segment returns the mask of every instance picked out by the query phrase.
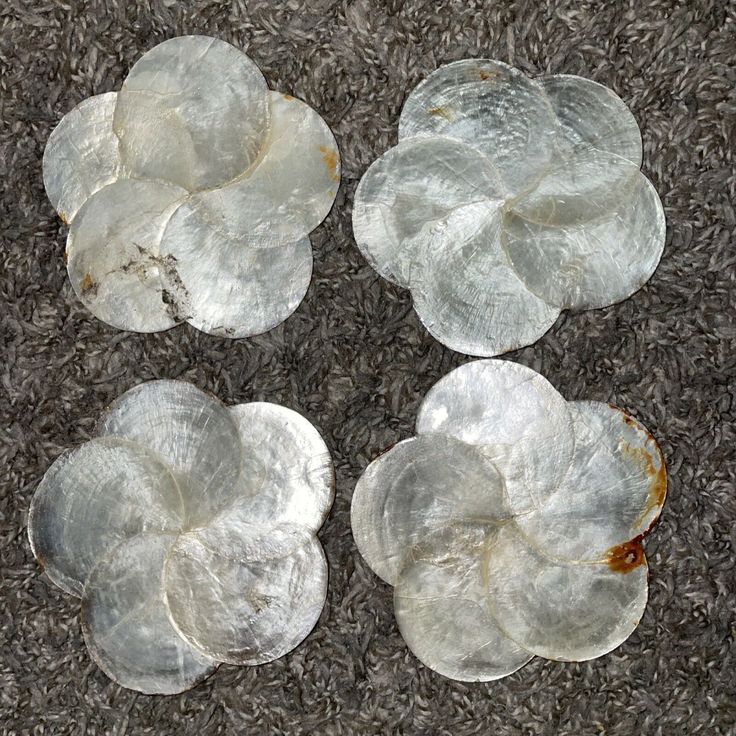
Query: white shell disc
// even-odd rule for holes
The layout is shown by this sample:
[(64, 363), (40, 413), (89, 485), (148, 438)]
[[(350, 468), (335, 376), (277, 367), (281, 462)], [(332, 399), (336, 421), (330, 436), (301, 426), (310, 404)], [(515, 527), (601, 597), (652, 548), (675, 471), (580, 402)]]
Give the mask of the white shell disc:
[(63, 590), (80, 597), (88, 574), (104, 555), (122, 541), (144, 532), (177, 532), (181, 527), (184, 511), (181, 495), (173, 476), (154, 454), (142, 446), (117, 438), (98, 438), (61, 455), (46, 472), (32, 499), (29, 513), (28, 530), (32, 551), (51, 580)]
[(340, 160), (336, 142), (330, 128), (314, 109), (293, 97), (276, 92), (268, 92), (271, 121), (270, 129), (259, 157), (253, 168), (237, 179), (219, 188), (196, 194), (191, 201), (191, 206), (204, 219), (226, 236), (247, 240), (254, 247), (268, 247), (292, 243), (307, 236), (327, 215), (334, 201), (340, 181)]
[(504, 634), (488, 611), (485, 575), (489, 548), (498, 528), (466, 523), (443, 528), (422, 539), (412, 551), (398, 579), (394, 593), (395, 616), (402, 636), (413, 653), (428, 667), (447, 677), (463, 681), (488, 681), (507, 676), (527, 663), (533, 657)]
[(505, 246), (513, 266), (529, 289), (543, 299), (561, 307), (579, 310), (605, 307), (627, 298), (645, 284), (657, 267), (665, 245), (666, 225), (662, 204), (651, 182), (642, 173), (636, 173), (633, 185), (614, 202), (609, 213), (596, 219), (564, 227), (545, 226), (530, 222), (520, 217), (507, 216), (504, 226)]
[(268, 129), (267, 86), (258, 66), (239, 50), (224, 41), (204, 36), (184, 36), (171, 39), (156, 46), (141, 57), (131, 69), (120, 91), (114, 115), (114, 129), (119, 138), (123, 162), (130, 175), (151, 179), (163, 179), (191, 191), (217, 186), (242, 174), (257, 159)]
[(169, 222), (161, 242), (161, 254), (174, 262), (184, 291), (189, 324), (207, 333), (232, 338), (241, 338), (263, 333), (280, 324), (296, 310), (307, 292), (312, 275), (312, 248), (308, 238), (268, 248), (255, 248), (246, 240), (232, 238), (218, 231), (193, 210), (190, 201), (180, 206)]
[(490, 211), (499, 208), (504, 198), (501, 183), (490, 162), (476, 150), (463, 143), (449, 138), (434, 137), (410, 139), (389, 150), (373, 163), (363, 176), (356, 190), (352, 216), (355, 239), (361, 251), (372, 267), (384, 278), (405, 287), (410, 286), (410, 272), (415, 261), (423, 254), (428, 233), (458, 209), (474, 203), (487, 202)]
[(179, 635), (171, 624), (162, 588), (162, 573), (165, 560), (176, 537), (165, 535), (141, 535), (116, 547), (90, 574), (82, 602), (82, 631), (91, 655), (100, 668), (112, 679), (123, 686), (149, 694), (175, 694), (190, 688), (213, 672), (218, 663), (195, 650)]
[(562, 227), (571, 226), (606, 216), (615, 211), (618, 203), (627, 197), (636, 186), (641, 175), (639, 168), (625, 158), (601, 151), (587, 144), (579, 144), (556, 155), (534, 189), (521, 196), (512, 204), (511, 211), (526, 220), (543, 225)]
[(303, 641), (316, 624), (325, 602), (327, 589), (327, 564), (320, 543), (310, 534), (302, 532), (302, 542), (282, 555), (256, 554), (252, 560), (234, 559), (226, 545), (205, 546), (196, 532), (180, 536), (166, 563), (165, 577), (166, 597), (174, 623), (182, 635), (198, 649), (223, 662), (252, 665), (261, 664), (281, 657)]
[(451, 437), (439, 436), (414, 437), (400, 442), (369, 465), (359, 480), (354, 491), (351, 509), (351, 522), (354, 539), (361, 554), (373, 571), (389, 584), (395, 584), (410, 549), (430, 531), (453, 522), (473, 520), (491, 523), (509, 517), (505, 504), (503, 479), (493, 465), (475, 448)]
[(586, 143), (594, 146), (600, 150), (626, 158), (638, 168), (642, 162), (642, 140), (638, 125), (630, 110), (619, 96), (609, 88), (588, 79), (573, 75), (552, 75), (537, 80), (547, 95), (561, 127), (561, 136), (564, 142), (571, 144)]
[(516, 69), (495, 60), (467, 59), (441, 66), (412, 91), (404, 104), (399, 123), (399, 141), (415, 136), (443, 135), (456, 138), (478, 149), (496, 166), (509, 194), (516, 194), (532, 186), (548, 164), (557, 134), (555, 116), (547, 97), (538, 84)]
[(608, 563), (568, 563), (551, 561), (523, 540), (514, 524), (509, 524), (500, 531), (488, 558), (488, 600), (490, 609), (503, 631), (522, 647), (532, 653), (553, 660), (580, 661), (596, 658), (613, 650), (629, 637), (638, 624), (645, 609), (648, 594), (647, 567), (643, 549), (639, 543), (633, 544)]
[(426, 233), (422, 264), (413, 271), (411, 287), (415, 310), (428, 331), (439, 341), (452, 349), (469, 355), (486, 356), (499, 355), (536, 342), (553, 324), (561, 312), (557, 307), (547, 303), (530, 291), (513, 268), (501, 244), (504, 215), (498, 208), (492, 209), (486, 202), (455, 210), (449, 218)]
[(317, 429), (301, 414), (282, 406), (265, 402), (252, 402), (231, 407), (229, 412), (239, 428), (244, 457), (255, 456), (264, 468), (265, 478), (260, 491), (247, 502), (247, 514), (253, 523), (284, 524), (295, 524), (316, 532), (322, 525), (334, 499), (335, 475), (329, 451)]
[(531, 369), (516, 363), (500, 360), (480, 360), (465, 364), (447, 374), (432, 387), (423, 400), (418, 413), (416, 430), (419, 435), (436, 434), (450, 435), (470, 444), (482, 446), (483, 453), (497, 464), (505, 479), (512, 511), (517, 514), (529, 511), (554, 491), (569, 469), (574, 449), (573, 425), (567, 402), (545, 378)]
[(159, 255), (160, 240), (170, 216), (186, 195), (185, 190), (161, 182), (121, 179), (103, 188), (87, 200), (72, 221), (66, 247), (67, 268), (74, 291), (85, 306), (99, 319), (119, 329), (141, 332), (153, 332), (171, 328), (181, 321), (179, 304), (186, 301), (177, 275), (175, 263)]
[(64, 222), (69, 223), (86, 200), (97, 191), (119, 177), (121, 164), (117, 138), (113, 131), (112, 125), (117, 93), (111, 92), (87, 98), (65, 115), (49, 136), (43, 155), (43, 179), (48, 198)]
[[(185, 505), (187, 527), (204, 524), (232, 501), (243, 466), (239, 431), (227, 408), (216, 399), (188, 383), (182, 381), (156, 380), (139, 385), (129, 390), (112, 403), (107, 415), (103, 417), (97, 429), (99, 435), (124, 437), (147, 447), (156, 452), (173, 472), (179, 484)], [(262, 479), (250, 477), (246, 480), (259, 488)]]
[(606, 561), (613, 549), (646, 532), (658, 518), (665, 500), (667, 481), (664, 460), (655, 440), (643, 426), (623, 411), (603, 402), (569, 402), (575, 434), (575, 449), (569, 470), (555, 491), (538, 509), (517, 518), (517, 524), (528, 539), (550, 556), (567, 560)]

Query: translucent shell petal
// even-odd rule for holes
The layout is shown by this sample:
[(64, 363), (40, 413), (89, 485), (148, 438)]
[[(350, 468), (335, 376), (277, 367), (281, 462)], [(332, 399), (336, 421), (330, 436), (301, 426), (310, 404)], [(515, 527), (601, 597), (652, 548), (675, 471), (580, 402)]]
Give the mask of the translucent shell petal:
[(111, 92), (87, 98), (65, 115), (50, 135), (43, 154), (43, 177), (47, 196), (65, 223), (71, 222), (82, 204), (95, 192), (116, 180), (120, 173), (121, 165), (117, 138), (113, 132), (112, 123), (117, 93)]
[(531, 369), (513, 362), (498, 360), (480, 360), (465, 364), (447, 374), (430, 389), (420, 407), (415, 428), (419, 435), (436, 434), (450, 435), (470, 444), (481, 446), (484, 454), (497, 464), (505, 480), (512, 511), (518, 514), (534, 508), (554, 491), (570, 467), (574, 448), (573, 424), (567, 402), (545, 378)]
[(394, 593), (395, 616), (401, 633), (412, 652), (428, 667), (447, 677), (463, 681), (491, 681), (507, 676), (527, 663), (533, 657), (504, 634), (488, 611), (485, 569), (488, 550), (498, 529), (491, 526), (465, 523), (443, 528), (424, 537), (412, 551), (398, 579)]
[(357, 483), (352, 499), (351, 522), (354, 539), (361, 554), (376, 574), (390, 584), (395, 584), (410, 549), (430, 531), (453, 522), (468, 520), (493, 522), (510, 516), (504, 502), (503, 479), (491, 463), (475, 448), (451, 437), (427, 436), (402, 441), (370, 464)]
[(267, 85), (257, 65), (240, 51), (224, 41), (202, 36), (182, 36), (165, 41), (144, 54), (132, 68), (120, 91), (114, 115), (114, 129), (119, 138), (123, 161), (130, 175), (145, 178), (166, 180), (191, 191), (217, 186), (242, 174), (258, 157), (268, 128)]
[(230, 407), (230, 413), (239, 428), (244, 457), (255, 456), (265, 470), (265, 481), (255, 497), (249, 500), (247, 511), (252, 523), (295, 524), (316, 532), (320, 528), (333, 502), (335, 480), (333, 467), (328, 448), (316, 428), (302, 415), (283, 406), (264, 402), (253, 402)]
[(112, 404), (107, 415), (102, 418), (97, 430), (101, 436), (119, 436), (141, 444), (156, 452), (173, 472), (180, 486), (186, 510), (186, 524), (190, 527), (204, 524), (232, 501), (242, 468), (240, 436), (238, 428), (226, 407), (212, 396), (183, 381), (157, 380), (138, 385), (125, 393)]
[(500, 531), (488, 558), (488, 600), (490, 609), (503, 631), (522, 647), (532, 653), (552, 660), (581, 661), (602, 656), (623, 643), (637, 626), (644, 612), (648, 595), (647, 566), (642, 546), (637, 542), (614, 554), (607, 563), (567, 563), (551, 560), (523, 540), (514, 524), (509, 524)]
[(184, 513), (181, 495), (173, 476), (154, 454), (142, 446), (117, 438), (99, 438), (91, 441), (59, 457), (46, 472), (33, 497), (29, 511), (28, 530), (31, 548), (50, 579), (67, 592), (79, 596), (90, 571), (106, 553), (122, 541), (144, 532), (177, 532), (181, 527)]
[(186, 194), (183, 189), (159, 182), (122, 179), (105, 187), (89, 198), (73, 219), (67, 241), (67, 268), (74, 291), (85, 306), (99, 319), (119, 329), (141, 332), (153, 332), (168, 329), (181, 322), (178, 304), (186, 302), (176, 271), (176, 264), (159, 255), (159, 244), (167, 222)]
[(421, 321), (433, 336), (451, 349), (471, 355), (484, 356), (498, 355), (534, 343), (553, 325), (560, 312), (558, 308), (549, 304), (530, 291), (512, 267), (501, 243), (504, 217), (500, 209), (482, 203), (455, 210), (447, 220), (426, 233), (422, 264), (414, 269), (412, 279), (412, 295), (415, 309)]
[(545, 300), (563, 307), (580, 310), (604, 307), (627, 298), (644, 285), (656, 269), (664, 248), (666, 229), (663, 208), (655, 189), (643, 174), (636, 173), (633, 185), (612, 204), (609, 213), (597, 219), (565, 227), (537, 225), (519, 217), (508, 216), (504, 224), (505, 246), (514, 267), (530, 290)]
[(603, 217), (615, 211), (617, 203), (626, 198), (637, 184), (641, 175), (638, 167), (625, 158), (601, 151), (586, 144), (580, 144), (556, 155), (534, 189), (519, 197), (512, 205), (512, 212), (527, 220), (544, 225), (561, 227), (570, 226)]
[(536, 80), (546, 93), (559, 122), (563, 140), (572, 144), (585, 143), (593, 145), (600, 150), (626, 158), (639, 168), (642, 164), (642, 141), (638, 124), (623, 100), (610, 89), (591, 80), (573, 75), (553, 75)]
[(362, 178), (356, 190), (352, 218), (356, 242), (371, 266), (384, 278), (405, 287), (410, 285), (410, 271), (415, 259), (423, 253), (424, 244), (430, 230), (445, 221), (457, 209), (475, 203), (487, 202), (490, 210), (499, 207), (504, 199), (501, 183), (490, 162), (468, 145), (448, 138), (434, 137), (410, 139), (389, 150), (372, 164)]
[(526, 537), (549, 556), (568, 560), (607, 561), (612, 551), (647, 531), (658, 518), (665, 500), (667, 481), (664, 460), (656, 442), (646, 429), (632, 417), (616, 407), (601, 402), (569, 402), (575, 434), (575, 450), (569, 470), (555, 491), (538, 509), (517, 517), (517, 523)]
[(307, 236), (327, 215), (334, 201), (340, 181), (340, 157), (333, 134), (323, 119), (308, 105), (290, 96), (270, 91), (268, 97), (271, 119), (271, 126), (260, 155), (253, 168), (234, 181), (219, 188), (197, 194), (191, 199), (191, 207), (208, 223), (227, 236), (247, 240), (254, 247), (267, 247), (292, 243)]
[(412, 91), (404, 104), (399, 123), (399, 141), (415, 136), (443, 135), (459, 139), (476, 148), (496, 166), (509, 194), (516, 194), (534, 184), (549, 162), (556, 136), (555, 116), (547, 97), (538, 84), (516, 69), (495, 60), (467, 59), (441, 66)]
[(217, 230), (192, 209), (190, 202), (181, 205), (169, 222), (161, 242), (161, 254), (175, 263), (178, 276), (186, 295), (187, 321), (196, 328), (210, 334), (233, 338), (240, 338), (263, 333), (280, 324), (296, 310), (307, 292), (312, 275), (312, 248), (308, 238), (269, 248), (255, 248), (245, 240), (230, 237)]
[(123, 686), (149, 694), (174, 694), (190, 688), (213, 672), (217, 663), (194, 649), (179, 635), (171, 624), (162, 589), (162, 573), (165, 559), (176, 536), (141, 535), (116, 547), (91, 573), (85, 587), (82, 605), (82, 630), (91, 655), (100, 668), (112, 679)]
[(219, 660), (234, 664), (261, 664), (281, 657), (303, 641), (316, 624), (325, 602), (327, 587), (327, 564), (320, 544), (310, 533), (297, 531), (300, 541), (282, 555), (255, 554), (251, 560), (233, 559), (223, 544), (216, 548), (202, 543), (197, 533), (182, 535), (169, 556), (165, 574), (166, 595), (172, 618), (181, 634), (200, 650)]

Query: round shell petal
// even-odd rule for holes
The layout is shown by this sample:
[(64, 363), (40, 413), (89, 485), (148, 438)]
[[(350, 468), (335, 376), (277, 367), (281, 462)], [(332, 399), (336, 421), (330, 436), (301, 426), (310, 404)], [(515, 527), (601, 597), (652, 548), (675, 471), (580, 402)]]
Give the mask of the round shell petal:
[(143, 532), (176, 532), (181, 528), (184, 510), (181, 495), (173, 476), (154, 454), (144, 447), (118, 438), (99, 438), (91, 441), (59, 457), (46, 472), (33, 497), (29, 511), (28, 530), (32, 551), (52, 581), (67, 592), (80, 597), (87, 576), (100, 559), (119, 543)]
[(117, 93), (111, 92), (87, 98), (65, 115), (50, 135), (43, 154), (43, 177), (47, 196), (65, 223), (71, 222), (82, 204), (94, 193), (117, 179), (120, 173), (121, 164), (117, 138), (114, 133), (112, 125)]
[(122, 179), (105, 187), (89, 198), (73, 219), (67, 241), (67, 268), (74, 291), (85, 306), (99, 319), (119, 329), (141, 332), (153, 332), (171, 328), (181, 321), (179, 304), (186, 302), (176, 270), (176, 263), (159, 255), (159, 246), (162, 235), (171, 215), (187, 194), (184, 190), (166, 183), (127, 179)]
[(646, 429), (632, 417), (616, 407), (601, 402), (571, 402), (569, 406), (575, 433), (575, 449), (569, 470), (555, 491), (538, 509), (517, 517), (517, 524), (527, 538), (549, 556), (568, 560), (606, 561), (615, 549), (648, 531), (660, 514), (665, 499), (667, 482), (664, 460), (656, 442)]
[(489, 607), (504, 632), (523, 648), (536, 655), (555, 660), (582, 661), (602, 656), (623, 643), (637, 626), (644, 612), (648, 595), (647, 566), (642, 546), (637, 542), (616, 551), (606, 563), (567, 563), (551, 560), (525, 542), (514, 524), (509, 524), (500, 531), (490, 551), (487, 576)]
[(182, 535), (172, 550), (167, 562), (165, 575), (166, 595), (172, 618), (181, 634), (198, 649), (219, 660), (234, 664), (261, 664), (281, 657), (303, 641), (316, 624), (325, 602), (327, 589), (327, 565), (320, 543), (310, 534), (302, 532), (302, 541), (284, 555), (255, 554), (251, 560), (236, 559), (226, 553), (227, 547), (223, 544), (217, 547), (203, 544), (197, 533)]
[(103, 671), (113, 680), (125, 687), (149, 694), (174, 694), (189, 689), (213, 672), (217, 663), (194, 649), (179, 635), (171, 624), (162, 589), (162, 572), (165, 560), (175, 536), (143, 535), (117, 546), (90, 574), (82, 602), (82, 631), (91, 655)]
[(398, 579), (394, 593), (395, 614), (401, 634), (412, 652), (428, 667), (447, 677), (463, 681), (491, 681), (507, 676), (527, 663), (533, 657), (504, 634), (488, 611), (484, 569), (490, 546), (498, 528), (477, 524), (456, 524), (427, 535), (412, 551)]
[(605, 307), (627, 298), (645, 284), (657, 267), (665, 245), (666, 225), (662, 204), (651, 182), (642, 173), (636, 173), (633, 185), (612, 204), (609, 213), (596, 219), (565, 227), (546, 226), (530, 222), (520, 217), (507, 216), (504, 226), (505, 246), (513, 266), (529, 289), (543, 299), (561, 307), (579, 310)]
[(351, 522), (354, 539), (361, 554), (373, 571), (388, 583), (394, 585), (412, 547), (430, 531), (454, 522), (472, 519), (492, 523), (509, 516), (505, 503), (503, 479), (491, 463), (475, 448), (451, 437), (427, 436), (402, 441), (370, 464), (357, 483), (352, 499)]
[(543, 225), (560, 227), (574, 225), (610, 215), (621, 200), (626, 198), (637, 185), (641, 175), (638, 167), (625, 158), (601, 151), (586, 144), (581, 144), (557, 154), (534, 189), (521, 196), (513, 203), (512, 212), (527, 220)]
[(513, 362), (498, 360), (479, 360), (463, 365), (447, 374), (430, 389), (421, 405), (415, 429), (419, 435), (436, 434), (449, 435), (473, 445), (480, 445), (484, 454), (497, 464), (505, 480), (512, 511), (517, 514), (527, 512), (553, 493), (568, 470), (573, 457), (574, 439), (573, 425), (567, 402), (545, 378), (531, 369)]
[(529, 290), (512, 266), (501, 244), (505, 217), (499, 208), (480, 202), (455, 211), (449, 218), (426, 233), (421, 266), (414, 268), (411, 285), (414, 307), (422, 323), (437, 340), (456, 351), (477, 356), (495, 356), (534, 343), (553, 325), (560, 312), (559, 308), (544, 301)]
[(333, 502), (335, 481), (334, 470), (328, 448), (316, 428), (301, 414), (282, 406), (265, 402), (252, 402), (231, 407), (230, 414), (239, 428), (244, 457), (254, 456), (265, 469), (265, 479), (262, 487), (255, 497), (248, 500), (247, 513), (253, 523), (294, 524), (316, 532), (321, 526)]
[(476, 148), (494, 163), (510, 195), (516, 194), (532, 186), (548, 164), (557, 134), (555, 116), (547, 97), (538, 84), (516, 69), (495, 60), (467, 59), (442, 66), (416, 87), (405, 101), (399, 123), (399, 141), (416, 136), (443, 135), (459, 139)]
[(163, 179), (191, 191), (214, 187), (241, 175), (258, 157), (268, 128), (267, 85), (257, 65), (240, 51), (224, 41), (204, 36), (182, 36), (165, 41), (144, 54), (132, 68), (120, 91), (114, 115), (114, 129), (119, 138), (124, 165), (131, 175), (151, 179)]
[(271, 120), (271, 126), (259, 158), (251, 170), (227, 185), (195, 195), (191, 201), (192, 208), (213, 227), (229, 237), (247, 240), (252, 246), (265, 248), (292, 243), (307, 236), (327, 215), (335, 199), (340, 180), (340, 159), (334, 136), (324, 120), (308, 105), (290, 96), (271, 91), (268, 95)]
[(585, 78), (573, 75), (553, 75), (537, 80), (549, 99), (561, 128), (561, 137), (566, 144), (586, 143), (594, 146), (600, 150), (626, 158), (639, 168), (642, 161), (642, 141), (639, 128), (633, 115), (620, 97), (609, 88)]
[[(115, 401), (97, 428), (98, 435), (123, 437), (152, 449), (174, 473), (182, 493), (186, 511), (186, 523), (188, 527), (200, 526), (231, 503), (238, 487), (245, 482), (258, 489), (262, 481), (258, 469), (249, 474), (243, 466), (239, 431), (227, 408), (216, 399), (188, 383), (182, 381), (156, 380), (132, 388)], [(241, 480), (241, 466), (245, 475)]]
[(489, 161), (468, 145), (448, 138), (434, 137), (408, 140), (391, 149), (373, 163), (362, 178), (356, 190), (352, 218), (356, 242), (371, 266), (384, 278), (405, 287), (410, 286), (410, 272), (417, 257), (422, 254), (430, 230), (446, 220), (456, 210), (471, 204), (487, 202), (489, 210), (498, 209), (504, 197), (500, 182)]
[(178, 209), (169, 222), (161, 243), (161, 254), (176, 263), (177, 273), (186, 296), (188, 322), (199, 330), (222, 337), (241, 338), (263, 333), (280, 324), (296, 310), (307, 292), (312, 275), (312, 248), (308, 238), (268, 248), (254, 248), (248, 241), (224, 235), (204, 220), (188, 201)]

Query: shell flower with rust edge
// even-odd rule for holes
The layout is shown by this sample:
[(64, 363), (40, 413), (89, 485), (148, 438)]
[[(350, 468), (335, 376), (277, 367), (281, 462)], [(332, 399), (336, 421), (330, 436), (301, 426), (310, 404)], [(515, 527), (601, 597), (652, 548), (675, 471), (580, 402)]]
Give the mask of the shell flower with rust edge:
[(316, 624), (326, 599), (328, 565), (316, 535), (330, 508), (334, 494), (334, 474), (329, 452), (317, 430), (300, 414), (276, 404), (254, 402), (229, 407), (184, 381), (158, 380), (139, 385), (118, 398), (99, 422), (95, 438), (58, 458), (46, 473), (31, 501), (28, 526), (31, 549), (50, 579), (63, 590), (82, 599), (81, 617), (83, 634), (92, 658), (108, 676), (123, 686), (146, 693), (171, 694), (188, 689), (213, 672), (219, 664), (256, 665), (279, 658), (301, 643)]
[(659, 516), (666, 494), (666, 466), (656, 441), (640, 423), (616, 406), (592, 401), (566, 401), (540, 374), (519, 364), (498, 360), (479, 360), (455, 369), (433, 386), (420, 407), (415, 437), (398, 443), (368, 466), (355, 488), (351, 512), (353, 536), (361, 555), (377, 575), (394, 587), (394, 609), (400, 631), (411, 651), (428, 667), (449, 678), (467, 681), (493, 681), (516, 671), (535, 655), (553, 660), (582, 661), (605, 655), (625, 641), (640, 622), (648, 597), (647, 565), (642, 540)]
[(577, 311), (608, 306), (629, 297), (650, 278), (660, 259), (665, 241), (665, 218), (655, 188), (641, 172), (642, 146), (638, 125), (622, 100), (608, 88), (578, 76), (556, 75), (534, 80), (502, 62), (481, 59), (458, 61), (439, 68), (409, 94), (399, 120), (399, 143), (371, 164), (356, 190), (352, 225), (357, 244), (372, 267), (385, 278), (411, 291), (415, 310), (428, 331), (443, 344), (462, 353), (491, 357), (534, 343), (553, 325), (563, 309)]
[(224, 41), (202, 36), (184, 36), (165, 41), (143, 55), (131, 69), (120, 90), (87, 98), (63, 118), (49, 138), (43, 160), (44, 182), (49, 199), (69, 228), (66, 252), (68, 275), (78, 298), (97, 318), (117, 328), (139, 332), (163, 331), (185, 321), (210, 334), (236, 338), (263, 333), (284, 321), (298, 307), (311, 281), (312, 255), (309, 233), (324, 219), (333, 204), (340, 181), (339, 153), (331, 130), (313, 108), (289, 95), (269, 90), (261, 72), (248, 56)]

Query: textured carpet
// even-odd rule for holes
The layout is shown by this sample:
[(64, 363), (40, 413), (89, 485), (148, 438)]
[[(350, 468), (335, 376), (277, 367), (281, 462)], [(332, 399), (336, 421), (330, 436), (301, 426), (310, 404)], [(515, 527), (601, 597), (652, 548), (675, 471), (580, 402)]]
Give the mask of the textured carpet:
[[(0, 234), (2, 238), (0, 404), (0, 726), (1, 734), (420, 734), (462, 736), (470, 734), (734, 734), (736, 727), (736, 674), (735, 311), (736, 6), (722, 0), (630, 2), (454, 2), (434, 0), (278, 0), (184, 2), (129, 0), (4, 0), (0, 5)], [(543, 372), (567, 398), (609, 400), (634, 412), (660, 440), (670, 469), (669, 498), (661, 522), (647, 542), (652, 595), (641, 625), (626, 643), (607, 657), (577, 665), (536, 660), (500, 683), (469, 685), (446, 680), (420, 665), (403, 643), (393, 619), (391, 593), (363, 564), (350, 537), (349, 506), (352, 490), (363, 468), (382, 448), (411, 435), (418, 402), (438, 378), (467, 359), (432, 340), (412, 312), (409, 294), (376, 277), (351, 240), (350, 215), (354, 186), (369, 163), (395, 141), (397, 116), (408, 90), (443, 61), (485, 55), (513, 63), (529, 73), (575, 72), (609, 85), (628, 103), (643, 129), (645, 168), (661, 195), (668, 219), (667, 246), (660, 266), (647, 286), (620, 306), (563, 317), (537, 345), (507, 356)], [(78, 603), (40, 576), (24, 531), (29, 498), (47, 466), (64, 449), (86, 439), (102, 408), (125, 389), (154, 377), (179, 377), (213, 391), (228, 403), (258, 399), (282, 403), (302, 411), (321, 429), (333, 454), (338, 477), (337, 500), (321, 535), (332, 568), (327, 605), (313, 634), (293, 654), (258, 668), (223, 667), (196, 690), (171, 698), (142, 696), (115, 686), (90, 660), (80, 634)], [(47, 135), (65, 112), (89, 95), (118, 88), (131, 64), (158, 41), (187, 32), (219, 36), (247, 50), (272, 85), (312, 104), (334, 129), (343, 154), (344, 178), (334, 210), (314, 235), (315, 273), (307, 298), (286, 324), (259, 338), (233, 341), (211, 337), (185, 326), (151, 336), (120, 333), (93, 319), (73, 296), (62, 259), (66, 231), (44, 196), (40, 162)]]

